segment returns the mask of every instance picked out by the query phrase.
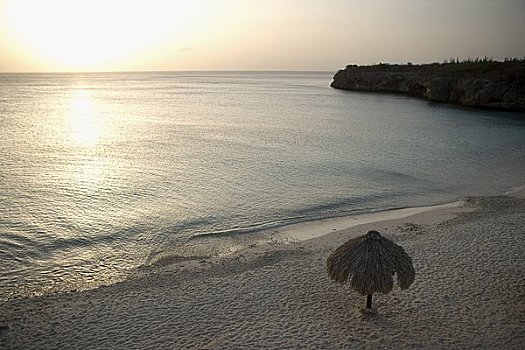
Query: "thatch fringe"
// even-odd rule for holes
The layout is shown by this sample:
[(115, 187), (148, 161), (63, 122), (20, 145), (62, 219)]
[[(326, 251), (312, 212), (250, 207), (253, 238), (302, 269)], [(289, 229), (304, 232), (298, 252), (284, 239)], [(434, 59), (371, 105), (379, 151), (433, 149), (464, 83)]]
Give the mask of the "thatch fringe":
[(335, 250), (327, 259), (327, 271), (332, 279), (342, 284), (350, 280), (351, 286), (362, 295), (371, 295), (377, 292), (385, 294), (390, 292), (393, 287), (393, 275), (397, 273), (397, 282), (401, 289), (406, 289), (412, 284), (415, 278), (415, 271), (412, 264), (412, 260), (402, 247), (383, 237), (376, 231), (370, 231), (365, 235), (351, 239)]

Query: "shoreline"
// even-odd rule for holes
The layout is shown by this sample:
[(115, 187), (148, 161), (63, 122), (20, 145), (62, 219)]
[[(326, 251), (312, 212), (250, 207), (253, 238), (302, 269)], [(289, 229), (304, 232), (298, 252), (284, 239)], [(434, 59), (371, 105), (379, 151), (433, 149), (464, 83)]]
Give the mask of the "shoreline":
[(330, 218), (320, 219), (293, 224), (282, 227), (279, 231), (279, 236), (294, 241), (303, 241), (317, 238), (331, 233), (337, 231), (367, 224), (380, 223), (385, 221), (398, 220), (431, 211), (439, 211), (459, 208), (464, 205), (464, 201), (456, 201), (446, 203), (433, 205), (390, 209), (351, 215)]
[(135, 269), (140, 270), (184, 262), (208, 260), (219, 260), (254, 250), (261, 246), (271, 246), (292, 244), (328, 235), (333, 232), (367, 224), (380, 223), (386, 221), (397, 220), (428, 212), (448, 211), (454, 209), (460, 209), (464, 204), (463, 199), (444, 203), (418, 206), (387, 209), (383, 209), (331, 217), (310, 219), (275, 227), (254, 230), (247, 234), (201, 234), (192, 236), (188, 244), (183, 242), (177, 247), (151, 252), (145, 261)]
[[(255, 230), (245, 235), (217, 235), (209, 234), (193, 236), (190, 244), (184, 245), (184, 242), (174, 249), (153, 251), (133, 268), (98, 283), (91, 282), (84, 284), (76, 282), (73, 288), (62, 284), (49, 289), (45, 286), (35, 289), (25, 290), (17, 295), (10, 295), (0, 299), (0, 303), (16, 300), (21, 300), (93, 290), (124, 282), (145, 270), (155, 271), (154, 269), (168, 265), (184, 263), (192, 266), (204, 260), (217, 261), (252, 251), (262, 246), (286, 245), (316, 238), (344, 229), (376, 222), (380, 222), (404, 218), (429, 211), (440, 210), (445, 210), (449, 208), (458, 208), (465, 203), (461, 200), (437, 204), (376, 210), (332, 217), (318, 218), (287, 224), (280, 226)], [(525, 184), (516, 188), (525, 188)], [(514, 190), (512, 188), (506, 193)]]
[[(386, 217), (381, 221), (371, 221), (348, 227), (339, 222), (321, 223), (329, 231), (323, 235), (305, 233), (306, 228), (294, 228), (303, 235), (288, 244), (269, 243), (204, 261), (184, 261), (140, 269), (137, 274), (122, 282), (89, 290), (0, 302), (0, 348), (20, 349), (73, 348), (99, 349), (106, 348), (152, 349), (166, 347), (187, 349), (268, 348), (317, 348), (330, 349), (353, 348), (477, 348), (481, 347), (519, 349), (525, 340), (522, 326), (525, 313), (525, 243), (525, 185), (506, 195), (468, 198), (462, 204), (446, 205), (402, 217)], [(361, 314), (365, 299), (347, 287), (331, 282), (325, 272), (325, 259), (339, 244), (372, 228), (378, 230), (405, 248), (414, 261), (416, 280), (413, 286), (403, 292), (396, 286), (390, 294), (374, 297), (376, 314)]]

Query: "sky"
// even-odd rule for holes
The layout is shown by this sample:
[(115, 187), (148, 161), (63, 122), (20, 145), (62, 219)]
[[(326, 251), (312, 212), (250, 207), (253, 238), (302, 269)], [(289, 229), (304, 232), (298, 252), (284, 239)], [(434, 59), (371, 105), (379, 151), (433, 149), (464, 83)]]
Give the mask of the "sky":
[(410, 62), (417, 63), (441, 62), (452, 57), (490, 57), (500, 60), (506, 57), (525, 58), (525, 0), (184, 0), (137, 0), (0, 0), (0, 72), (133, 71), (210, 70), (302, 70), (335, 71), (349, 64), (402, 63)]

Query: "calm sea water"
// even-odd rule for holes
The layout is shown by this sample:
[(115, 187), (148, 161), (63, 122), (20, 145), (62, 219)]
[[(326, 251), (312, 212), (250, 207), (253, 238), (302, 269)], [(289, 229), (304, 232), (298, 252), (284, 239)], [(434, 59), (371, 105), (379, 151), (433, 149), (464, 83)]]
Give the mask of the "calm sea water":
[[(56, 74), (1, 74), (0, 83), (0, 299), (97, 285), (121, 278), (134, 268), (162, 256), (203, 256), (223, 253), (217, 243), (223, 237), (254, 238), (261, 229), (308, 220), (390, 208), (433, 204), (479, 194), (497, 194), (525, 182), (525, 118), (523, 114), (462, 109), (399, 96), (345, 92), (329, 88), (333, 73), (178, 73)], [(207, 247), (197, 237), (214, 237)]]

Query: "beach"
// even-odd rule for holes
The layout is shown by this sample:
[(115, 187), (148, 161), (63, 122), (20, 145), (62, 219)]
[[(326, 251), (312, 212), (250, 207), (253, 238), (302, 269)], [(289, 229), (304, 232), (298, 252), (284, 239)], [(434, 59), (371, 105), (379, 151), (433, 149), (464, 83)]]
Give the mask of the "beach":
[[(401, 218), (382, 220), (340, 229), (321, 226), (328, 233), (308, 239), (298, 239), (287, 244), (267, 244), (240, 251), (228, 256), (203, 260), (166, 263), (142, 268), (124, 282), (89, 290), (9, 301), (0, 305), (0, 348), (5, 349), (242, 349), (351, 349), (356, 348), (393, 349), (407, 348), (422, 349), (521, 349), (525, 340), (525, 215), (525, 198), (523, 189), (508, 195), (466, 198), (461, 205), (444, 206)], [(325, 258), (338, 246), (350, 238), (376, 229), (403, 247), (412, 256), (417, 278), (409, 289), (401, 291), (397, 285), (389, 295), (374, 295), (373, 313), (363, 312), (366, 299), (349, 288), (330, 281), (325, 270)]]

